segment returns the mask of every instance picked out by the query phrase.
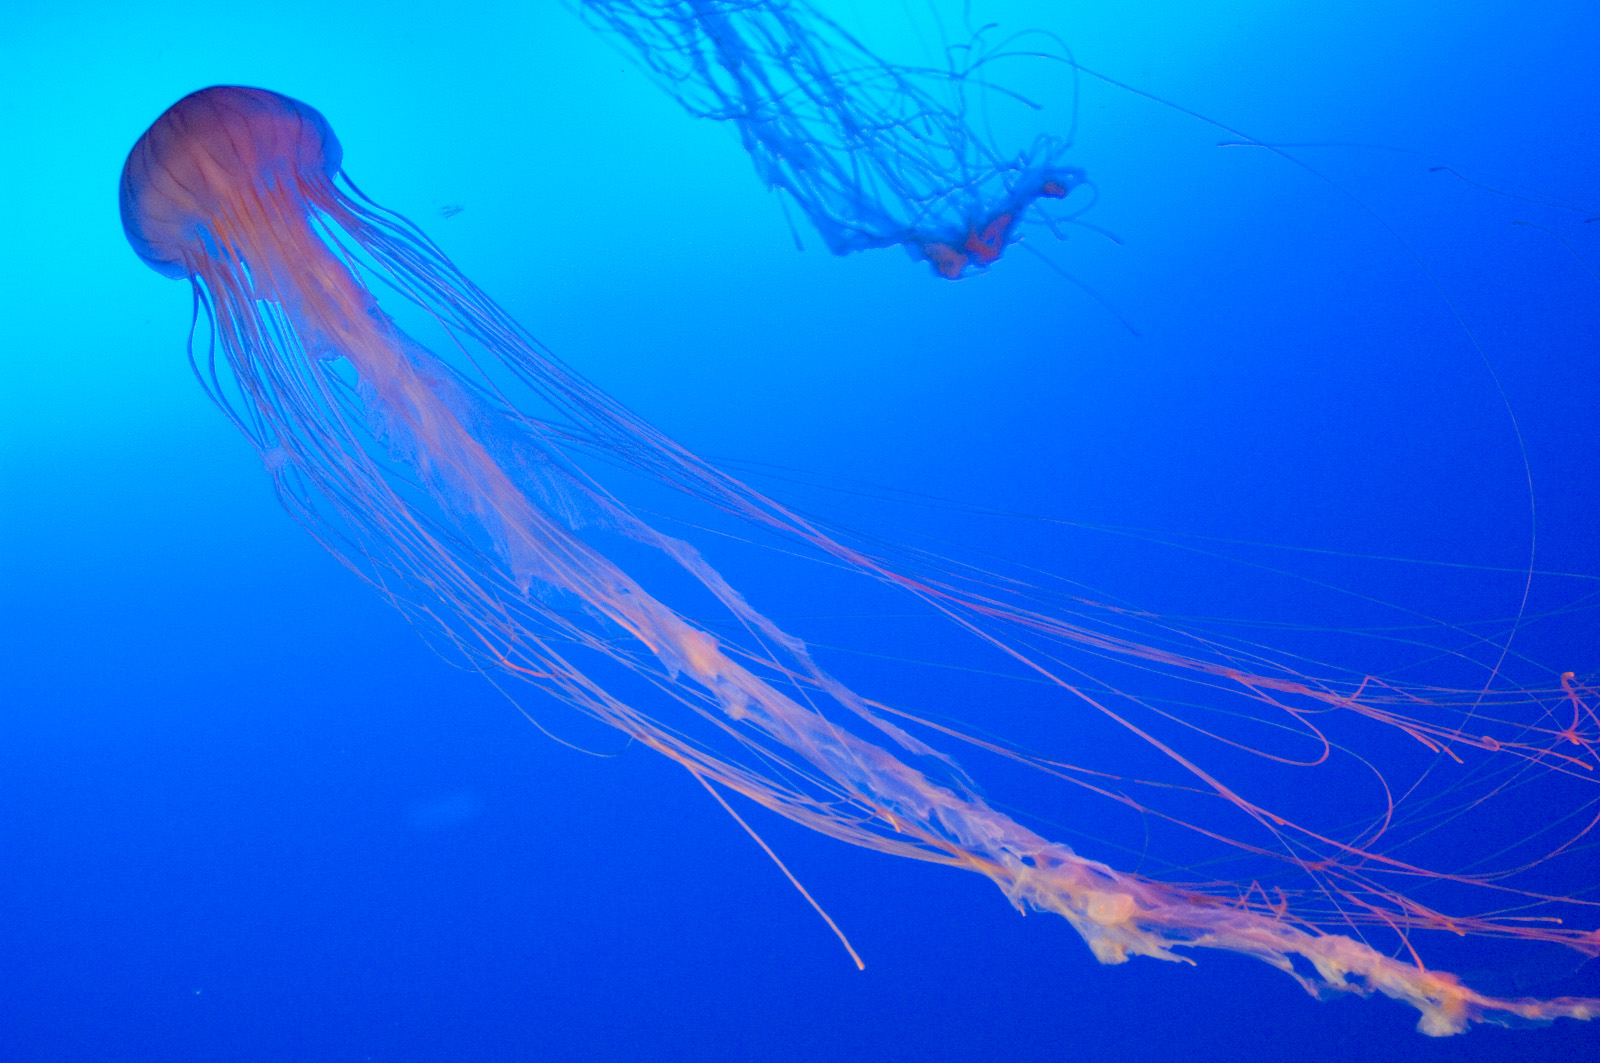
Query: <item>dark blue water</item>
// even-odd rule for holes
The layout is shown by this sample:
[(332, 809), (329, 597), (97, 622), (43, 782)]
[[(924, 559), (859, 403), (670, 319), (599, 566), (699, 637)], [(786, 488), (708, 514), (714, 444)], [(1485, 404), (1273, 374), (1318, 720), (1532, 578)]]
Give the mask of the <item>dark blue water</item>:
[[(279, 511), (254, 456), (197, 390), (183, 356), (190, 292), (144, 268), (123, 243), (113, 191), (127, 148), (166, 105), (207, 83), (259, 84), (314, 103), (338, 129), (350, 174), (377, 200), (416, 219), (466, 272), (579, 371), (699, 453), (793, 469), (760, 485), (1043, 567), (1167, 616), (1246, 618), (1255, 638), (1367, 670), (1394, 666), (1395, 643), (1347, 633), (1425, 614), (1512, 643), (1524, 678), (1600, 671), (1596, 616), (1600, 296), (1594, 5), (1423, 5), (1125, 4), (1108, 13), (974, 0), (979, 18), (1053, 29), (1085, 65), (1269, 142), (1297, 144), (1294, 163), (1130, 92), (1084, 81), (1075, 153), (1101, 195), (1089, 230), (1032, 242), (1101, 301), (1025, 253), (954, 285), (892, 250), (838, 260), (794, 239), (727, 129), (692, 121), (560, 5), (19, 5), (0, 34), (7, 256), (0, 270), (0, 626), (0, 1058), (19, 1061), (692, 1059), (935, 1060), (1079, 1056), (1118, 1060), (1585, 1059), (1600, 1049), (1600, 1031), (1574, 1023), (1432, 1041), (1413, 1033), (1414, 1014), (1389, 1000), (1317, 1002), (1262, 964), (1225, 955), (1102, 968), (1053, 916), (1020, 917), (985, 880), (850, 849), (766, 815), (751, 819), (866, 958), (859, 973), (809, 908), (707, 794), (670, 764), (551, 703), (529, 702), (540, 723), (601, 759), (553, 743), (478, 679), (449, 667)], [(753, 602), (835, 652), (825, 663), (875, 695), (1006, 734), (1010, 693), (863, 653), (959, 662), (950, 632), (847, 619), (851, 594), (730, 551), (724, 564)], [(1561, 951), (1467, 943), (1451, 961), (1496, 993), (1600, 995), (1594, 968)], [(919, 48), (930, 16), (913, 3), (827, 5), (885, 47)], [(1063, 824), (1065, 840), (1115, 863), (1143, 842), (1113, 819)], [(900, 491), (1153, 534), (1131, 536), (912, 504)], [(1067, 83), (1032, 70), (1017, 76), (1048, 105), (1039, 122), (1066, 121)], [(1581, 848), (1559, 888), (1594, 899), (1600, 858)], [(1022, 783), (994, 799), (1047, 822), (1061, 812)], [(1338, 629), (1324, 644), (1282, 624)]]

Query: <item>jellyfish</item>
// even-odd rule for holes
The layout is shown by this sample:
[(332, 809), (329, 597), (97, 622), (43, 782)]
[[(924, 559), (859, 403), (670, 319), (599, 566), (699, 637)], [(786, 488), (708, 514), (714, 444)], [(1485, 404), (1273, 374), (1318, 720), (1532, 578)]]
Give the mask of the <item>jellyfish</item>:
[[(284, 508), (337, 559), (402, 612), (439, 652), (466, 662), (519, 701), (554, 698), (678, 764), (784, 866), (732, 802), (736, 796), (830, 837), (864, 848), (977, 873), (993, 881), (1014, 907), (1062, 916), (1104, 964), (1142, 957), (1184, 961), (1201, 948), (1251, 955), (1286, 973), (1315, 995), (1380, 993), (1416, 1008), (1425, 1034), (1456, 1034), (1476, 1022), (1595, 1017), (1600, 999), (1494, 998), (1424, 964), (1410, 940), (1424, 931), (1514, 937), (1600, 952), (1600, 933), (1529, 914), (1562, 898), (1513, 883), (1512, 871), (1434, 871), (1381, 844), (1399, 818), (1397, 795), (1383, 822), (1341, 834), (1292, 822), (1225, 779), (1157, 726), (1170, 707), (1094, 681), (1091, 664), (1118, 660), (1148, 679), (1177, 678), (1332, 749), (1318, 714), (1393, 731), (1488, 780), (1480, 799), (1449, 790), (1451, 820), (1493, 796), (1549, 779), (1590, 787), (1597, 740), (1594, 690), (1568, 674), (1549, 700), (1483, 689), (1404, 688), (1392, 681), (1319, 679), (1260, 652), (1185, 644), (1177, 631), (1132, 611), (1020, 587), (976, 570), (908, 554), (809, 518), (691, 453), (564, 365), (466, 278), (419, 229), (367, 198), (343, 171), (340, 141), (313, 107), (262, 88), (210, 87), (178, 100), (135, 142), (120, 178), (120, 205), (127, 240), (152, 270), (192, 284), (195, 312), (188, 353), (199, 384), (256, 450)], [(1275, 861), (1312, 883), (1298, 892), (1255, 881), (1187, 881), (1124, 870), (1039, 832), (986, 798), (947, 746), (986, 750), (1095, 796), (1179, 821), (1132, 790), (1135, 780), (1028, 750), (859, 693), (819, 665), (811, 648), (758, 610), (689, 541), (661, 532), (604, 473), (619, 468), (905, 596), (1060, 695), (1063, 707), (1118, 730), (1257, 834), (1191, 824), (1203, 838)], [(1454, 914), (1414, 899), (1394, 883), (1441, 883), (1495, 891), (1501, 915)], [(618, 557), (655, 557), (657, 579), (720, 610), (722, 625), (670, 603)], [(1570, 826), (1569, 849), (1594, 826), (1592, 790), (1548, 816)], [(1403, 943), (1394, 955), (1367, 940), (1381, 930)], [(426, 325), (443, 338), (429, 346), (411, 335)], [(1425, 808), (1425, 830), (1440, 825), (1438, 804)]]
[(1087, 181), (1082, 170), (1063, 163), (1071, 138), (1040, 134), (1026, 149), (1007, 153), (973, 112), (987, 108), (990, 95), (1034, 106), (1019, 95), (988, 84), (982, 75), (989, 64), (1014, 54), (1011, 40), (989, 45), (987, 26), (961, 46), (948, 49), (945, 69), (887, 63), (836, 22), (804, 2), (790, 0), (581, 0), (576, 10), (587, 22), (611, 36), (681, 106), (694, 117), (732, 123), (762, 182), (790, 198), (834, 255), (898, 246), (951, 281), (987, 269), (1019, 238), (1021, 224), (1029, 214), (1059, 236), (1063, 220), (1043, 211), (1047, 201), (1064, 199)]

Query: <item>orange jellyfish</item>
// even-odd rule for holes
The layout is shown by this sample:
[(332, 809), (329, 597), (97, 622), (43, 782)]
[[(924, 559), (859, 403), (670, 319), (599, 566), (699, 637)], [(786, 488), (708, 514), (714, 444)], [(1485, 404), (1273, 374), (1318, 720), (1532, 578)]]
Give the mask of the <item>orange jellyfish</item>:
[[(1319, 680), (1267, 659), (1138, 636), (1141, 616), (1020, 589), (963, 568), (897, 561), (892, 543), (871, 548), (807, 519), (689, 453), (564, 366), (472, 284), (415, 227), (366, 199), (341, 171), (342, 149), (325, 119), (310, 106), (262, 89), (216, 86), (186, 96), (163, 114), (132, 148), (119, 186), (125, 233), (138, 256), (164, 276), (189, 279), (211, 341), (189, 344), (199, 381), (258, 451), (284, 505), (323, 545), (409, 617), (442, 651), (458, 653), (493, 680), (516, 680), (592, 716), (678, 763), (734, 815), (730, 793), (852, 845), (974, 871), (994, 881), (1013, 905), (1063, 916), (1105, 964), (1140, 956), (1179, 961), (1194, 949), (1223, 949), (1263, 959), (1314, 992), (1381, 993), (1417, 1008), (1425, 1034), (1455, 1034), (1476, 1021), (1595, 1017), (1600, 1000), (1491, 998), (1424, 964), (1408, 943), (1417, 931), (1512, 936), (1600, 951), (1597, 932), (1520, 914), (1560, 899), (1485, 873), (1434, 872), (1382, 846), (1386, 822), (1343, 835), (1293, 823), (1226, 782), (1135, 712), (1142, 702), (1089, 679), (1088, 662), (1123, 661), (1145, 676), (1182, 678), (1316, 739), (1318, 714), (1396, 730), (1443, 757), (1513, 765), (1519, 786), (1539, 774), (1586, 783), (1596, 760), (1594, 693), (1567, 676), (1553, 699), (1401, 688), (1392, 682)], [(761, 614), (688, 543), (658, 531), (601, 481), (595, 459), (638, 472), (843, 567), (898, 588), (1057, 692), (1067, 707), (1118, 729), (1266, 841), (1195, 824), (1203, 837), (1275, 860), (1313, 884), (1299, 891), (1243, 883), (1170, 881), (1120, 870), (1040, 834), (984, 799), (952, 760), (918, 733), (998, 754), (1110, 800), (1143, 808), (1132, 780), (1011, 747), (861, 696), (818, 666), (807, 646)], [(594, 544), (603, 538), (665, 557), (728, 622), (720, 629), (665, 602)], [(1412, 899), (1393, 883), (1422, 881), (1498, 889), (1502, 915), (1453, 915)], [(1563, 810), (1574, 841), (1589, 832), (1592, 798)], [(432, 351), (399, 326), (404, 313), (445, 337)], [(1362, 939), (1366, 929), (1392, 933), (1407, 946), (1390, 955)]]

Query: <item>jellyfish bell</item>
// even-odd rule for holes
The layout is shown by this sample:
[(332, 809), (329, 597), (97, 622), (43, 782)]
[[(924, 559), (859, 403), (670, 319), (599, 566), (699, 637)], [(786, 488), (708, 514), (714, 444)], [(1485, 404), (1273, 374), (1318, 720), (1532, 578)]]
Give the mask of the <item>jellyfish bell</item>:
[(245, 234), (251, 221), (271, 220), (283, 232), (286, 219), (273, 211), (319, 193), (340, 169), (343, 149), (324, 117), (312, 107), (268, 90), (233, 86), (216, 86), (193, 92), (168, 108), (138, 141), (123, 168), (119, 197), (123, 225), (130, 244), (144, 262), (161, 275), (178, 279), (191, 274), (197, 247), (214, 255)]
[(342, 163), (342, 147), (324, 117), (312, 107), (267, 89), (218, 85), (191, 93), (168, 108), (137, 142), (125, 164), (120, 185), (120, 207), (126, 238), (140, 258), (163, 277), (195, 277), (226, 308), (254, 299), (271, 299), (302, 310), (301, 345), (313, 357), (382, 357), (391, 345), (372, 334), (383, 326), (370, 316), (377, 303), (311, 228), (313, 213), (340, 214), (339, 195), (332, 182)]
[[(200, 383), (257, 450), (284, 507), (341, 562), (369, 583), (439, 646), (495, 681), (523, 683), (618, 730), (681, 766), (738, 820), (723, 794), (733, 793), (824, 834), (868, 849), (977, 872), (994, 881), (1014, 905), (1062, 915), (1103, 963), (1210, 947), (1256, 956), (1316, 992), (1382, 993), (1418, 1008), (1424, 1033), (1455, 1034), (1475, 1021), (1596, 1016), (1597, 1000), (1500, 1000), (1330, 928), (1422, 929), (1517, 936), (1600, 952), (1597, 932), (1508, 918), (1444, 916), (1378, 880), (1450, 879), (1375, 848), (1372, 840), (1332, 838), (1263, 809), (1130, 715), (1132, 710), (1058, 658), (1069, 649), (1194, 681), (1293, 717), (1293, 700), (1401, 731), (1419, 741), (1537, 765), (1593, 760), (1595, 712), (1574, 695), (1572, 725), (1558, 732), (1501, 721), (1502, 739), (1406, 713), (1434, 703), (1405, 691), (1315, 679), (1250, 658), (1207, 657), (1128, 637), (1130, 614), (1093, 628), (1046, 595), (1036, 599), (974, 571), (903, 565), (891, 544), (868, 545), (821, 526), (695, 456), (565, 366), (488, 298), (414, 226), (364, 197), (343, 172), (338, 141), (315, 109), (267, 90), (217, 86), (180, 99), (134, 145), (120, 184), (124, 227), (135, 252), (161, 275), (191, 280), (212, 346), (190, 358)], [(923, 732), (984, 749), (1126, 805), (1106, 773), (1091, 773), (868, 700), (818, 666), (808, 647), (754, 608), (690, 543), (665, 535), (587, 469), (591, 458), (640, 475), (916, 599), (1096, 719), (1136, 736), (1195, 788), (1265, 829), (1283, 864), (1340, 898), (1333, 915), (1297, 915), (1284, 899), (1228, 885), (1169, 882), (1118, 870), (1048, 838), (987, 802)], [(661, 600), (591, 540), (596, 527), (633, 541), (682, 571), (721, 609), (722, 628)], [(445, 333), (444, 357), (410, 336), (381, 307), (369, 277)], [(995, 250), (1007, 224), (991, 218), (977, 234), (975, 251)], [(1051, 197), (1053, 172), (1030, 195)], [(1484, 694), (1473, 690), (1463, 700), (1475, 714)]]

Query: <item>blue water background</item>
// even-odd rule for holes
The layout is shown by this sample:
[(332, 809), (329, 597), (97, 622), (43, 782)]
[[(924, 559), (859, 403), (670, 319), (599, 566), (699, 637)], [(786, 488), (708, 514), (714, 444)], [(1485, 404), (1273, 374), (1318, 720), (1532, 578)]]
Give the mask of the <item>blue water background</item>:
[[(211, 83), (258, 84), (310, 102), (330, 118), (362, 189), (419, 222), (478, 283), (578, 370), (696, 451), (1066, 519), (1267, 544), (1223, 551), (1461, 623), (1515, 615), (1529, 558), (1531, 471), (1540, 570), (1598, 574), (1600, 225), (1583, 221), (1599, 200), (1600, 14), (1594, 4), (1264, 3), (975, 3), (983, 17), (1056, 31), (1084, 64), (1268, 141), (1299, 142), (1315, 174), (1136, 95), (1085, 82), (1076, 153), (1103, 198), (1088, 220), (1116, 235), (1033, 241), (1140, 331), (1026, 254), (1011, 254), (987, 276), (950, 285), (894, 251), (836, 259), (794, 240), (726, 128), (691, 120), (559, 4), (45, 4), (22, 0), (0, 16), (0, 186), (8, 211), (0, 300), (0, 1060), (27, 1061), (973, 1060), (1025, 1057), (1121, 1060), (1574, 1059), (1600, 1054), (1600, 1031), (1573, 1023), (1432, 1042), (1412, 1032), (1415, 1014), (1386, 1000), (1317, 1002), (1262, 964), (1226, 956), (1101, 968), (1059, 919), (1018, 915), (986, 880), (854, 850), (760, 814), (754, 822), (865, 955), (864, 974), (745, 835), (681, 771), (642, 749), (599, 760), (552, 743), (479, 682), (448, 667), (277, 509), (256, 458), (198, 391), (182, 354), (191, 294), (140, 265), (122, 241), (114, 188), (128, 146), (178, 96)], [(1371, 618), (1360, 600), (1128, 538), (907, 506), (902, 517), (1164, 612), (1359, 626)], [(1580, 606), (1526, 628), (1516, 645), (1551, 670), (1600, 671), (1591, 581), (1542, 578), (1528, 611)], [(1565, 957), (1514, 949), (1493, 989), (1596, 994), (1600, 980)], [(769, 614), (804, 612), (803, 573), (733, 562), (738, 583)], [(837, 4), (883, 48), (921, 55), (901, 4)], [(940, 707), (939, 674), (884, 668), (899, 703)], [(540, 721), (589, 748), (616, 753), (616, 738), (541, 704)], [(1031, 69), (1017, 77), (1065, 122), (1065, 81)], [(1004, 734), (1008, 704), (942, 706)], [(839, 656), (852, 683), (873, 688), (871, 659)], [(1494, 193), (1430, 168), (1444, 164), (1496, 186)], [(1374, 563), (1284, 547), (1414, 559)], [(866, 509), (901, 505), (868, 488)]]

